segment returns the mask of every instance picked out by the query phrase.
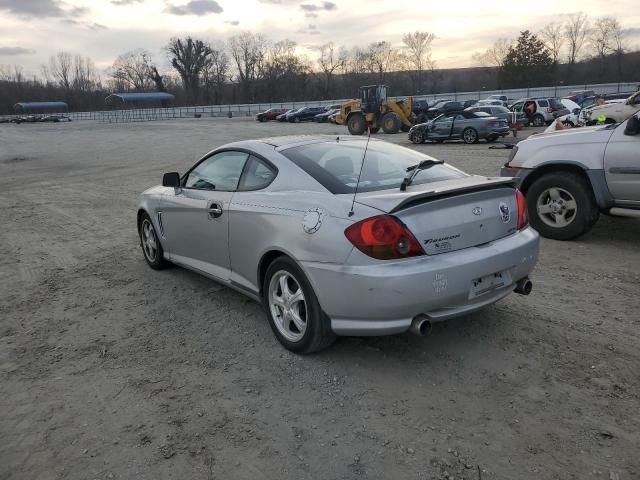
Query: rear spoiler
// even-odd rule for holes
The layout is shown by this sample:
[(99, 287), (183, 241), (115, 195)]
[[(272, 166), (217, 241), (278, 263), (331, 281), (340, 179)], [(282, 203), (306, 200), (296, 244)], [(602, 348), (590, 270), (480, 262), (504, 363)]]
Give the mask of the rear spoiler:
[(482, 182), (464, 184), (450, 188), (445, 188), (422, 192), (407, 197), (400, 201), (389, 213), (394, 213), (414, 205), (443, 198), (454, 196), (463, 192), (466, 193), (489, 190), (505, 187), (506, 186), (516, 188), (516, 180), (508, 177), (503, 178), (501, 177), (482, 177)]

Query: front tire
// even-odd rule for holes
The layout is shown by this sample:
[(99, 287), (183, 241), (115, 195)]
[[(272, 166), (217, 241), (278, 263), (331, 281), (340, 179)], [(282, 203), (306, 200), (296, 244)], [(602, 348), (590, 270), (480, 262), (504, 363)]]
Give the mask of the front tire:
[(160, 270), (168, 267), (169, 263), (164, 258), (164, 252), (152, 221), (148, 214), (144, 213), (140, 218), (138, 227), (140, 242), (145, 260), (150, 267), (156, 270)]
[(474, 144), (478, 142), (478, 134), (476, 130), (474, 128), (468, 127), (462, 132), (462, 138), (465, 144)]
[(269, 266), (266, 273), (263, 286), (263, 303), (273, 332), (279, 342), (287, 349), (294, 352), (304, 354), (312, 353), (326, 348), (334, 342), (336, 336), (331, 329), (329, 320), (322, 310), (311, 285), (298, 265), (291, 259), (283, 256), (276, 259)]
[(400, 129), (402, 124), (399, 115), (394, 112), (388, 112), (383, 115), (381, 120), (382, 128), (385, 134), (393, 134), (397, 133)]
[(536, 127), (541, 127), (545, 125), (545, 120), (543, 116), (539, 114), (538, 114), (533, 117), (533, 125)]
[(417, 131), (410, 134), (410, 141), (415, 144), (423, 144), (425, 140), (425, 136), (423, 131)]
[(531, 224), (542, 236), (557, 240), (569, 240), (574, 239), (588, 232), (596, 222), (599, 217), (599, 212), (590, 186), (584, 178), (576, 174), (567, 172), (558, 172), (546, 174), (534, 181), (527, 191), (526, 195)]

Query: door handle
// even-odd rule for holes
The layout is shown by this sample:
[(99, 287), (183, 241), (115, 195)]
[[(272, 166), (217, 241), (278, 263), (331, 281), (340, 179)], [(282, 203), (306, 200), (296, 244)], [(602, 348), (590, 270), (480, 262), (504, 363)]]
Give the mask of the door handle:
[(214, 202), (209, 205), (208, 214), (209, 218), (217, 218), (219, 217), (224, 213), (220, 204)]

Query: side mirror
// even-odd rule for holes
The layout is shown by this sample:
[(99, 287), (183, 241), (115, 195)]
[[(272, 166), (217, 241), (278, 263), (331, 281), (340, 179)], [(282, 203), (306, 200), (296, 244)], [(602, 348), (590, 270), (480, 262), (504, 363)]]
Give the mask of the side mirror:
[(162, 186), (167, 187), (173, 187), (177, 188), (181, 186), (180, 183), (180, 176), (178, 172), (172, 172), (168, 173), (164, 173), (162, 181)]
[(572, 112), (574, 115), (578, 115), (580, 113), (581, 109), (579, 108), (574, 108)]
[(625, 128), (624, 133), (626, 135), (632, 136), (637, 135), (640, 133), (640, 118), (639, 120), (637, 116), (632, 116), (627, 120), (627, 124)]

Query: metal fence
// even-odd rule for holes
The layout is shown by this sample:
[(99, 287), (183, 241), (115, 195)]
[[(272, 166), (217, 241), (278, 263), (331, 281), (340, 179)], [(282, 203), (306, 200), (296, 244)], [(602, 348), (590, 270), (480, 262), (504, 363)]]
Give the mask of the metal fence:
[[(293, 109), (308, 106), (328, 106), (341, 103), (346, 99), (308, 101), (300, 102), (284, 102), (245, 104), (199, 106), (112, 110), (85, 112), (72, 112), (68, 114), (74, 121), (91, 120), (108, 123), (131, 122), (186, 118), (205, 117), (249, 116), (261, 111), (271, 108)], [(599, 94), (634, 92), (640, 88), (640, 83), (611, 83), (607, 84), (563, 85), (548, 87), (526, 88), (506, 90), (486, 90), (471, 92), (456, 92), (414, 96), (414, 99), (424, 99), (430, 103), (440, 99), (448, 99), (461, 101), (486, 98), (490, 95), (505, 95), (512, 100), (527, 97), (564, 97), (574, 91), (583, 90), (592, 90)], [(391, 98), (399, 99), (405, 96)], [(10, 118), (14, 116), (7, 116), (3, 118)]]

